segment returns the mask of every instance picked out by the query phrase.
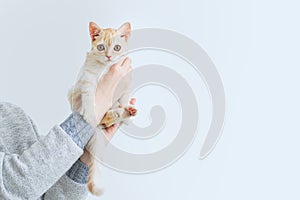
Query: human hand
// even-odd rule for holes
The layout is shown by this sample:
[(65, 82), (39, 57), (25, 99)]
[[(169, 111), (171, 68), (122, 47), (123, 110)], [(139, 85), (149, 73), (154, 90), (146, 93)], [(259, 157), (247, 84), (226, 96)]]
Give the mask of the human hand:
[[(103, 134), (104, 132), (105, 137), (102, 137), (103, 147), (99, 149), (101, 149), (104, 150), (106, 146), (113, 137), (119, 128), (122, 124), (122, 122), (119, 124), (115, 124), (107, 128), (103, 129)], [(81, 161), (87, 165), (89, 165), (89, 164), (91, 160), (91, 156), (92, 156), (88, 150), (86, 149), (84, 149), (84, 152), (80, 158)], [(133, 106), (135, 105), (136, 99), (132, 97), (129, 103)], [(101, 132), (100, 134), (102, 134)]]
[(100, 121), (108, 110), (112, 107), (114, 98), (114, 93), (117, 86), (122, 79), (123, 78), (132, 70), (131, 63), (131, 59), (127, 57), (122, 61), (111, 66), (108, 72), (105, 74), (103, 76), (99, 81), (96, 91), (95, 96), (95, 111), (97, 122), (101, 122)]

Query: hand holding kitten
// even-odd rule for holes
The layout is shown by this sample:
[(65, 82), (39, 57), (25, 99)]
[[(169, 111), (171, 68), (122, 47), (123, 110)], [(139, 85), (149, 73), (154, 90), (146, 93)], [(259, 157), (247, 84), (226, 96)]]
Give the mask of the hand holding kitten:
[(131, 59), (127, 57), (122, 61), (111, 66), (108, 72), (103, 76), (99, 82), (96, 90), (95, 99), (95, 108), (96, 118), (97, 122), (100, 122), (106, 112), (111, 108), (114, 103), (114, 96), (115, 90), (117, 86), (124, 76), (125, 77), (132, 70), (131, 63)]

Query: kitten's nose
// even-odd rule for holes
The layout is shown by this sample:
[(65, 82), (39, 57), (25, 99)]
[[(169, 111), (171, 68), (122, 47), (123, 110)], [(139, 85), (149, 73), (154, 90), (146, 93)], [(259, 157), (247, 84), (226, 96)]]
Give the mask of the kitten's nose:
[(110, 60), (111, 56), (105, 56), (109, 59), (107, 60)]

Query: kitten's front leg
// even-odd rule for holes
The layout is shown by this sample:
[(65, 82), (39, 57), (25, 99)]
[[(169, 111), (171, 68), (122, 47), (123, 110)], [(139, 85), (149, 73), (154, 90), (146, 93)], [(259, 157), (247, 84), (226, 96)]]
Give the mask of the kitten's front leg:
[(102, 127), (103, 126), (105, 128), (112, 126), (114, 124), (119, 123), (121, 118), (124, 111), (124, 108), (113, 108), (111, 109), (107, 112), (106, 113), (100, 123)]
[(80, 113), (86, 121), (90, 123), (93, 127), (96, 127), (98, 125), (98, 121), (99, 121), (96, 116), (95, 109), (95, 87), (91, 85), (83, 87), (82, 94), (82, 104), (81, 108)]
[(124, 108), (114, 108), (109, 110), (105, 115), (101, 121), (100, 124), (105, 128), (109, 127), (114, 124), (118, 124), (122, 122), (123, 122), (128, 125), (131, 117), (136, 115), (137, 111), (133, 106), (128, 106)]
[(130, 93), (131, 92), (127, 91), (119, 98), (118, 102), (121, 104), (121, 107), (125, 108), (128, 104), (130, 97)]
[(136, 115), (137, 110), (133, 107), (135, 100), (131, 99), (129, 105), (128, 104), (130, 97), (130, 91), (128, 90), (120, 97), (119, 101), (121, 105), (124, 109), (123, 115), (122, 118), (122, 122), (127, 125), (130, 123), (131, 119), (131, 117)]

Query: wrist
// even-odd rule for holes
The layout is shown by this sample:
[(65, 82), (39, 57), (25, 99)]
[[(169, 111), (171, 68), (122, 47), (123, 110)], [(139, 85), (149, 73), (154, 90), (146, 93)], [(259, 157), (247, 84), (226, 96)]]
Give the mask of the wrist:
[(73, 112), (64, 122), (60, 124), (60, 126), (72, 139), (79, 147), (83, 149), (86, 144), (93, 134), (94, 132), (94, 130), (92, 126), (84, 120), (82, 116), (77, 112)]
[(89, 167), (84, 163), (80, 160), (77, 160), (73, 165), (66, 173), (67, 176), (75, 182), (79, 184), (86, 184), (88, 180), (88, 177)]
[(84, 149), (84, 152), (80, 158), (80, 161), (84, 163), (85, 165), (89, 166), (90, 160), (90, 156), (89, 152)]

